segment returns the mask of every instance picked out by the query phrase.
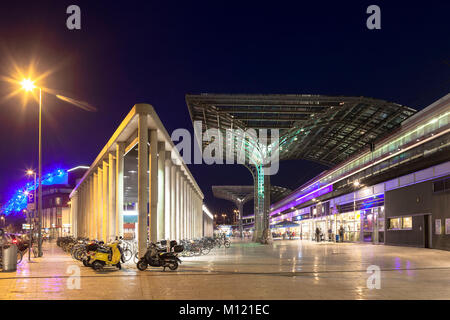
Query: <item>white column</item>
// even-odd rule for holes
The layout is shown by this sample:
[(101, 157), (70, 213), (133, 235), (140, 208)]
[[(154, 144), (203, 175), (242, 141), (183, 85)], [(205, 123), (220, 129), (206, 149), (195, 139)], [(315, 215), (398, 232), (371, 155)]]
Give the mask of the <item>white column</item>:
[(179, 234), (180, 240), (184, 239), (183, 228), (183, 201), (184, 203), (183, 194), (183, 174), (180, 167), (179, 189), (179, 206), (178, 219)]
[(189, 191), (190, 187), (190, 184), (188, 180), (186, 180), (186, 220), (186, 232), (189, 239), (192, 239), (192, 237), (190, 233), (190, 195)]
[[(80, 186), (80, 188), (78, 201), (77, 220), (76, 218), (77, 224), (77, 232), (75, 236), (77, 237), (81, 236), (82, 230), (82, 216), (84, 201), (84, 190), (82, 186)], [(52, 209), (48, 209), (47, 208), (46, 213), (48, 213), (48, 227), (52, 229)]]
[(181, 191), (181, 195), (180, 214), (180, 233), (181, 239), (186, 239), (187, 237), (186, 235), (184, 225), (185, 227), (185, 204), (186, 200), (185, 195), (185, 185), (184, 174), (182, 171), (181, 176), (181, 188), (180, 186)]
[(95, 209), (96, 202), (95, 201), (95, 181), (94, 176), (97, 174), (93, 173), (95, 174), (92, 174), (90, 183), (91, 187), (91, 197), (90, 216), (89, 218), (90, 222), (90, 239), (95, 239), (96, 237), (96, 233), (95, 214), (96, 210)]
[(191, 231), (194, 238), (198, 238), (200, 237), (196, 234), (195, 227), (195, 222), (196, 224), (195, 217), (195, 196), (195, 190), (193, 186), (191, 188), (191, 197), (192, 201), (191, 210), (191, 220), (192, 226)]
[(166, 157), (165, 150), (165, 142), (158, 142), (158, 204), (157, 211), (158, 219), (157, 226), (157, 241), (165, 239), (165, 155)]
[(88, 200), (86, 216), (86, 237), (89, 238), (90, 238), (90, 227), (91, 229), (90, 222), (90, 217), (92, 213), (91, 210), (91, 205), (92, 201), (91, 196), (91, 178), (89, 175), (86, 180), (87, 188), (87, 194)]
[(171, 160), (170, 159), (171, 164), (170, 171), (171, 171), (170, 176), (170, 181), (171, 179), (170, 186), (170, 218), (170, 239), (177, 239), (176, 230), (176, 165), (173, 164)]
[(192, 239), (189, 232), (189, 201), (190, 203), (189, 194), (189, 182), (186, 176), (186, 189), (185, 193), (187, 202), (186, 200), (185, 218), (186, 216), (185, 227), (186, 233), (189, 239)]
[(114, 240), (118, 234), (116, 231), (116, 207), (115, 209), (116, 203), (116, 177), (115, 173), (116, 167), (116, 162), (115, 158), (112, 153), (109, 153), (108, 158), (108, 217), (108, 239)]
[(82, 221), (82, 226), (81, 235), (84, 237), (86, 237), (87, 232), (86, 231), (86, 220), (88, 212), (88, 186), (87, 182), (84, 182), (83, 185), (83, 198), (84, 198), (83, 202)]
[(115, 205), (116, 213), (115, 217), (116, 219), (116, 229), (115, 233), (120, 236), (123, 236), (123, 225), (124, 187), (124, 151), (125, 147), (123, 142), (118, 142), (116, 146), (116, 207)]
[(158, 151), (157, 130), (150, 130), (150, 147), (149, 162), (150, 166), (149, 175), (149, 201), (150, 215), (149, 219), (150, 223), (150, 241), (156, 243), (158, 240), (158, 182), (158, 162), (157, 155)]
[(173, 239), (171, 236), (171, 194), (170, 196), (171, 190), (171, 181), (172, 183), (171, 174), (171, 170), (172, 162), (170, 156), (170, 152), (166, 151), (165, 154), (165, 162), (164, 167), (165, 175), (165, 183), (164, 200), (165, 204), (164, 221), (164, 239)]
[(189, 238), (188, 234), (187, 233), (187, 183), (185, 175), (183, 175), (183, 219), (183, 233), (185, 238)]
[(189, 233), (191, 238), (194, 238), (193, 227), (193, 207), (192, 202), (193, 204), (192, 193), (192, 187), (190, 183), (189, 186)]
[(148, 132), (147, 115), (138, 114), (138, 125), (138, 252), (139, 250), (138, 256), (143, 257), (146, 251), (148, 234), (147, 229), (147, 218), (148, 216), (147, 207), (148, 195), (147, 197), (148, 175), (147, 173), (148, 169)]
[(102, 210), (103, 208), (102, 215), (102, 240), (106, 243), (112, 240), (108, 238), (109, 230), (109, 219), (108, 214), (109, 210), (108, 181), (108, 165), (106, 161), (103, 161), (102, 184), (102, 203), (103, 201)]
[(93, 179), (93, 213), (91, 218), (93, 230), (93, 239), (98, 239), (98, 226), (97, 228), (98, 222), (98, 176), (98, 172), (97, 172), (93, 174), (94, 178)]
[(181, 189), (181, 172), (179, 168), (179, 166), (175, 166), (176, 170), (175, 174), (176, 178), (175, 207), (176, 211), (175, 216), (175, 229), (176, 239), (178, 242), (181, 238), (180, 225), (180, 219)]
[(102, 226), (103, 220), (102, 222), (103, 214), (103, 196), (102, 192), (103, 180), (103, 171), (100, 167), (96, 170), (98, 171), (97, 188), (97, 215), (96, 219), (97, 223), (97, 237), (99, 240), (103, 240), (102, 237)]
[(72, 216), (71, 227), (72, 235), (75, 236), (76, 236), (77, 232), (77, 223), (76, 219), (78, 210), (78, 197), (79, 191), (76, 191), (75, 195), (72, 198)]

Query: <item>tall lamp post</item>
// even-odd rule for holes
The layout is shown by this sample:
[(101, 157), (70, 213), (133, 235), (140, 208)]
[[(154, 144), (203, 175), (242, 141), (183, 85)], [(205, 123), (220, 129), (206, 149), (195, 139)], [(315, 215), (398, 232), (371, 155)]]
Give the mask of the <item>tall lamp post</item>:
[[(29, 228), (30, 226), (29, 233), (29, 243), (28, 258), (29, 262), (31, 260), (32, 240), (32, 218), (30, 213), (29, 216)], [(35, 216), (36, 208), (36, 185), (37, 179), (36, 172), (32, 170), (27, 170), (27, 175), (29, 176), (33, 175), (34, 179), (34, 198), (33, 196), (34, 204), (34, 214)]]
[[(42, 89), (39, 87), (37, 87), (39, 90), (39, 145), (38, 150), (39, 148), (38, 154), (39, 152), (38, 161), (38, 256), (42, 257), (43, 254), (42, 249), (42, 231), (41, 233), (42, 225), (42, 183), (41, 185), (42, 179), (42, 134), (41, 136), (42, 130)], [(30, 79), (25, 79), (21, 82), (22, 88), (26, 91), (31, 91), (36, 87)]]

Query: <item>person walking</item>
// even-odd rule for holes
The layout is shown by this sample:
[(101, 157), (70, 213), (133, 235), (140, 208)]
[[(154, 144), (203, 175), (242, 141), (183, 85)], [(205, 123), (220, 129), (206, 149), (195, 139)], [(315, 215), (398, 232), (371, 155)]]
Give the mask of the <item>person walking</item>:
[(319, 242), (320, 242), (320, 230), (317, 226), (316, 228), (316, 232), (315, 230), (316, 236), (316, 241)]
[(344, 234), (344, 229), (342, 225), (341, 224), (339, 231), (339, 238), (340, 242), (343, 242)]

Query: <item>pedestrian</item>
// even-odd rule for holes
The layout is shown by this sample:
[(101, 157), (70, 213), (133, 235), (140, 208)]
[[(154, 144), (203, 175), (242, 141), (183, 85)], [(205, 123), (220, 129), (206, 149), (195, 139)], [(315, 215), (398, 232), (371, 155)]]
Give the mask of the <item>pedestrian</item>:
[(341, 224), (339, 231), (339, 238), (340, 242), (343, 242), (344, 233), (344, 229), (342, 225)]
[(316, 228), (316, 232), (315, 230), (316, 236), (316, 241), (319, 242), (320, 242), (320, 230), (317, 226)]

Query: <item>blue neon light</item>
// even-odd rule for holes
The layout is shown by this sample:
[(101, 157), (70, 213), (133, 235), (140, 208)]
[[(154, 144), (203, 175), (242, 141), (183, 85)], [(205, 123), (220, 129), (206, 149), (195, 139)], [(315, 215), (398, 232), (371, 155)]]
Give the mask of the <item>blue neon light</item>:
[[(37, 182), (35, 186), (33, 181), (25, 184), (25, 186), (17, 190), (16, 191), (8, 202), (0, 209), (0, 213), (3, 214), (8, 215), (15, 212), (20, 212), (27, 208), (27, 197), (26, 192), (30, 192), (34, 191), (37, 187)], [(68, 184), (68, 174), (67, 170), (62, 169), (58, 169), (50, 173), (43, 175), (42, 185), (47, 185)]]
[(329, 186), (325, 187), (309, 193), (296, 199), (291, 201), (287, 204), (275, 210), (270, 213), (270, 217), (274, 215), (290, 208), (301, 204), (308, 201), (325, 194), (333, 191), (333, 185), (330, 184)]

